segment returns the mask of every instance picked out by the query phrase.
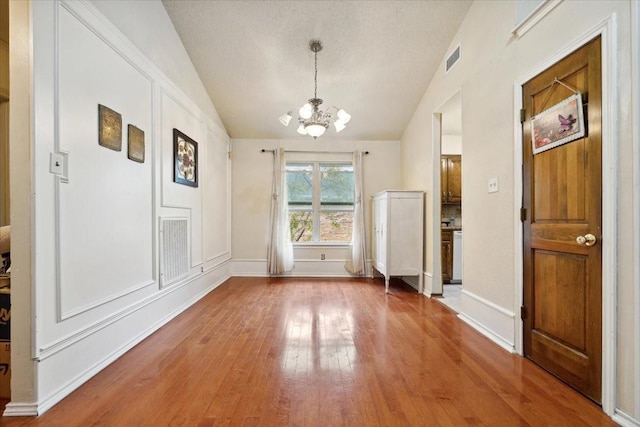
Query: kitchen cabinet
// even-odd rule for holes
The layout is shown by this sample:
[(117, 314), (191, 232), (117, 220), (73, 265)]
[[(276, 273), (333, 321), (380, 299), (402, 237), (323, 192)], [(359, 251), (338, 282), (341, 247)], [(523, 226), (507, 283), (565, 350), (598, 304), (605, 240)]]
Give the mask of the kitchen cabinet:
[(453, 275), (453, 230), (449, 230), (441, 229), (441, 249), (442, 271), (442, 283), (450, 283), (452, 279)]
[(461, 155), (443, 155), (441, 158), (441, 193), (442, 203), (447, 204), (460, 204), (462, 199), (461, 170)]
[(423, 254), (424, 194), (420, 191), (383, 191), (372, 196), (373, 220), (372, 241), (372, 277), (375, 269), (385, 277), (385, 294), (389, 289), (389, 280), (391, 276), (418, 276), (418, 291), (423, 292)]

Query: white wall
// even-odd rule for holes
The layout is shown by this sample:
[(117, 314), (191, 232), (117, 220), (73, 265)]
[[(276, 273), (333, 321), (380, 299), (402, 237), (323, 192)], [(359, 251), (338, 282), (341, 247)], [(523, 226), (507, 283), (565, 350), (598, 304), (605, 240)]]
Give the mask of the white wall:
[[(432, 80), (401, 139), (403, 182), (404, 187), (423, 189), (429, 196), (433, 191), (432, 178), (432, 114), (459, 90), (462, 94), (463, 196), (463, 212), (474, 214), (465, 216), (463, 315), (506, 347), (513, 349), (518, 338), (514, 281), (518, 284), (517, 267), (519, 262), (516, 231), (517, 214), (514, 201), (517, 197), (515, 157), (515, 122), (516, 112), (514, 88), (522, 77), (612, 16), (614, 50), (607, 53), (613, 56), (613, 72), (617, 85), (611, 95), (617, 104), (603, 106), (619, 111), (614, 120), (613, 142), (617, 140), (619, 146), (608, 149), (618, 155), (613, 161), (618, 170), (616, 181), (605, 192), (622, 194), (612, 207), (617, 225), (617, 234), (609, 237), (617, 246), (609, 250), (617, 255), (617, 268), (613, 277), (605, 281), (605, 288), (618, 293), (611, 298), (617, 299), (615, 360), (605, 359), (605, 368), (617, 383), (613, 396), (617, 420), (632, 419), (639, 424), (640, 412), (637, 383), (640, 375), (636, 361), (640, 358), (633, 344), (640, 326), (633, 322), (634, 264), (638, 260), (631, 236), (639, 236), (640, 230), (633, 230), (635, 217), (640, 213), (633, 210), (633, 201), (639, 195), (632, 193), (631, 178), (633, 170), (632, 118), (640, 113), (632, 110), (630, 96), (633, 77), (630, 73), (631, 1), (564, 1), (520, 39), (510, 34), (516, 23), (516, 2), (475, 1), (451, 44), (450, 50), (461, 43), (461, 59), (445, 76), (443, 64)], [(427, 236), (427, 273), (434, 271), (433, 241)], [(500, 192), (487, 194), (487, 180), (492, 177), (499, 177)], [(428, 205), (427, 230), (434, 219)]]
[[(266, 262), (268, 241), (273, 163), (272, 153), (261, 153), (261, 149), (271, 150), (280, 146), (286, 150), (317, 151), (352, 151), (357, 149), (370, 152), (363, 157), (365, 212), (365, 224), (371, 224), (370, 198), (372, 194), (387, 189), (400, 189), (400, 147), (398, 141), (333, 141), (321, 138), (316, 141), (308, 138), (299, 140), (233, 140), (233, 218), (232, 225), (233, 275), (254, 275), (263, 276), (267, 274)], [(343, 267), (348, 253), (346, 247), (326, 246), (319, 247), (294, 248), (296, 265), (292, 275), (314, 276), (344, 276), (349, 275)], [(291, 153), (286, 155), (288, 159), (351, 160), (351, 154), (312, 155)], [(370, 255), (370, 229), (367, 225), (367, 257)], [(320, 253), (327, 255), (325, 261), (320, 260)]]
[(449, 135), (443, 134), (441, 141), (441, 155), (462, 155), (462, 139), (461, 135)]
[[(158, 34), (175, 42), (162, 45), (166, 57), (182, 58), (181, 64), (168, 71), (182, 75), (177, 83), (167, 76), (164, 61), (155, 64), (144, 54), (146, 44), (158, 51), (158, 39), (137, 40), (136, 46), (89, 2), (32, 2), (34, 105), (32, 160), (34, 164), (35, 259), (35, 306), (30, 316), (37, 320), (31, 355), (37, 359), (35, 391), (30, 394), (21, 379), (28, 376), (28, 367), (14, 372), (12, 403), (7, 406), (6, 415), (42, 413), (116, 358), (227, 279), (230, 274), (231, 241), (230, 196), (231, 163), (228, 158), (229, 139), (210, 101), (201, 95), (193, 98), (184, 93), (202, 86), (170, 22), (160, 2), (129, 2), (101, 2), (111, 17), (129, 18), (131, 13), (153, 19), (137, 19), (134, 26), (121, 25), (124, 32), (130, 29), (134, 38), (143, 33)], [(186, 217), (189, 222), (189, 273), (186, 279), (159, 289), (159, 219), (163, 217)], [(173, 183), (173, 128), (177, 128), (198, 142), (199, 187), (195, 188)], [(122, 151), (109, 150), (98, 145), (98, 103), (121, 113), (123, 133)], [(134, 124), (145, 133), (145, 163), (133, 162), (127, 158), (127, 124)], [(62, 154), (65, 164), (63, 177), (49, 173), (50, 153)], [(14, 283), (19, 295), (12, 311), (31, 312), (21, 293), (30, 288), (27, 283)], [(14, 342), (32, 339), (18, 320), (12, 331)]]

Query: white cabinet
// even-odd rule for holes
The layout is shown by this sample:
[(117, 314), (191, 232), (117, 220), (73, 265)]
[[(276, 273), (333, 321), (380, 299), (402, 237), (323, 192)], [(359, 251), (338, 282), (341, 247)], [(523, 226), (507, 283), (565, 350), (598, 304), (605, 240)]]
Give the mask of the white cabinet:
[(390, 276), (418, 276), (419, 292), (423, 292), (423, 254), (424, 194), (420, 191), (383, 191), (372, 196), (373, 211), (372, 250), (373, 261), (372, 266), (372, 276), (375, 269), (385, 277), (385, 292), (388, 293)]

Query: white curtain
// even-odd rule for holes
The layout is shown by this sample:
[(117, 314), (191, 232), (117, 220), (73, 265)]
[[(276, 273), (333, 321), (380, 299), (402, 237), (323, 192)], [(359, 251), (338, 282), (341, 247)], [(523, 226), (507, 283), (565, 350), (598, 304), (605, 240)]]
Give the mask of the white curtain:
[(350, 256), (348, 257), (345, 265), (345, 269), (352, 274), (365, 275), (366, 256), (365, 235), (364, 213), (363, 200), (363, 183), (362, 160), (362, 151), (354, 151), (353, 156), (353, 162), (354, 184), (355, 190), (354, 207), (353, 226)]
[(272, 196), (270, 224), (271, 222), (267, 262), (268, 264), (268, 273), (271, 275), (277, 275), (292, 270), (294, 266), (293, 246), (291, 242), (289, 222), (287, 189), (284, 150), (280, 148), (274, 151)]

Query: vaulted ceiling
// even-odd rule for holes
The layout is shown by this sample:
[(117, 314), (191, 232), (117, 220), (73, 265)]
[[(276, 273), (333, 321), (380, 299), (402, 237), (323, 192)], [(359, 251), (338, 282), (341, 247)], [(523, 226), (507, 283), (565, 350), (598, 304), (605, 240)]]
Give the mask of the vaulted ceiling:
[(309, 48), (309, 40), (320, 39), (325, 47), (318, 55), (318, 97), (324, 99), (323, 107), (338, 106), (352, 114), (352, 120), (339, 135), (331, 128), (322, 138), (378, 140), (397, 140), (409, 121), (435, 72), (444, 72), (439, 67), (472, 0), (438, 1), (233, 1), (163, 0), (164, 5), (231, 138), (280, 139), (299, 138), (294, 120), (286, 129), (277, 118), (290, 110), (297, 111), (314, 93), (314, 57)]

